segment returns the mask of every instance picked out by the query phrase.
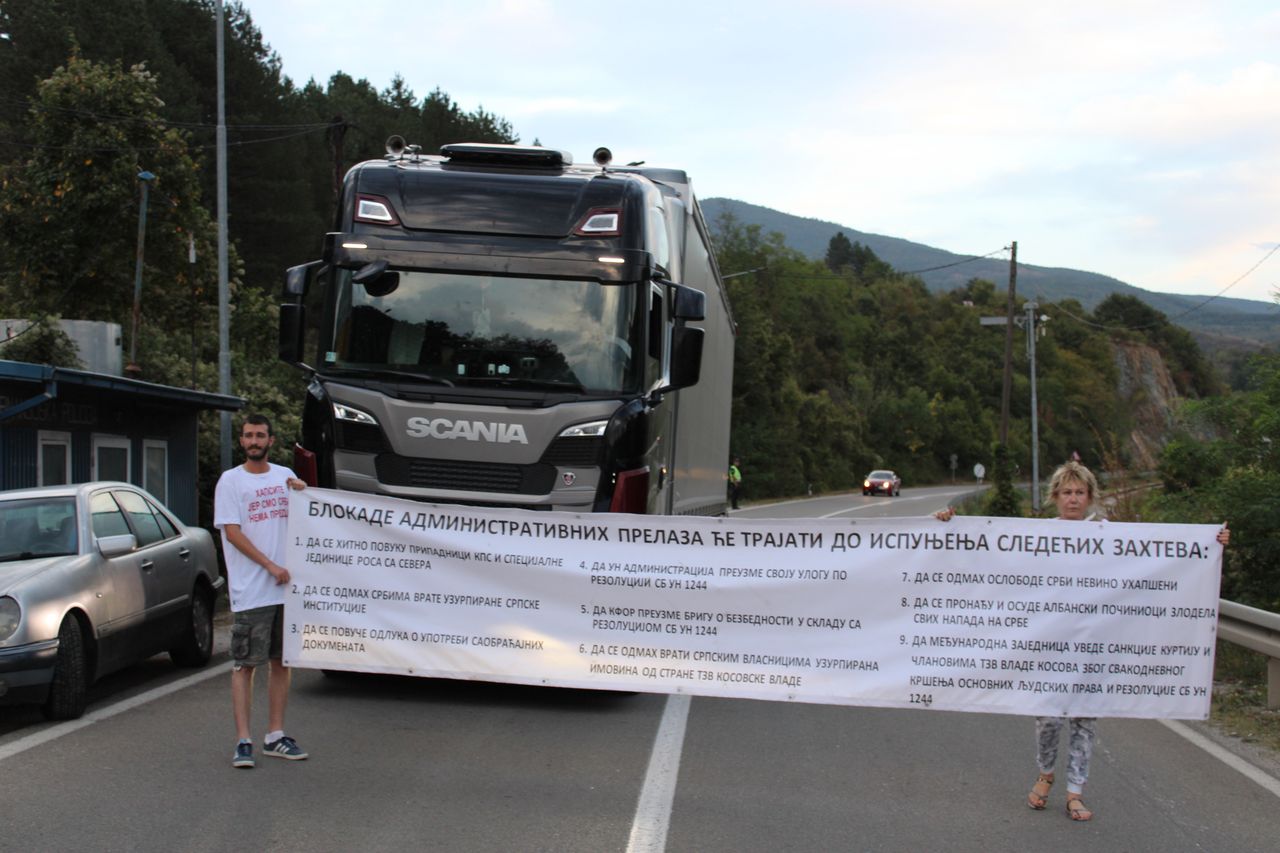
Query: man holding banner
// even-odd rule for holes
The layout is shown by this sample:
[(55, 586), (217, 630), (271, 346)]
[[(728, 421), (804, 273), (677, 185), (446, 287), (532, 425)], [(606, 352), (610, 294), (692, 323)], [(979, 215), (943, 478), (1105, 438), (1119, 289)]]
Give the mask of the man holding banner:
[(290, 490), (306, 486), (290, 469), (269, 462), (267, 456), (274, 441), (270, 421), (263, 415), (249, 415), (242, 424), (240, 442), (246, 462), (223, 473), (215, 489), (215, 526), (221, 530), (224, 558), (227, 566), (231, 607), (234, 617), (231, 648), (233, 660), (232, 697), (238, 739), (232, 766), (247, 769), (254, 767), (250, 722), (255, 668), (269, 663), (269, 731), (264, 740), (264, 753), (294, 761), (309, 757), (283, 730), (291, 671), (282, 661), (285, 586), (292, 578), (285, 566)]

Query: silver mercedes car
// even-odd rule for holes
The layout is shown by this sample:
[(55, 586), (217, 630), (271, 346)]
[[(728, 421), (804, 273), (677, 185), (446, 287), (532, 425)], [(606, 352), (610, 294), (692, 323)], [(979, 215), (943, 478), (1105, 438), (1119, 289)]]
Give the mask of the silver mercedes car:
[(185, 526), (147, 492), (124, 482), (94, 482), (0, 492), (0, 704), (39, 703), (50, 719), (73, 719), (84, 713), (88, 688), (97, 678), (166, 650), (179, 666), (201, 667), (212, 657), (214, 600), (224, 581), (220, 576), (212, 537), (205, 529)]

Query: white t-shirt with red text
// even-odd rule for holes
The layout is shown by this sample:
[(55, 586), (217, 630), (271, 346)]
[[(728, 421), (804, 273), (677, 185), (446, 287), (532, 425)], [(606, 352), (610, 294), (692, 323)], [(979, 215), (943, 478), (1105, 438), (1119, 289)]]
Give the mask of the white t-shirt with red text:
[(227, 569), (231, 611), (241, 611), (284, 602), (285, 590), (264, 568), (252, 561), (226, 539), (225, 524), (236, 524), (260, 552), (273, 562), (283, 566), (286, 552), (289, 493), (288, 480), (296, 475), (288, 468), (269, 463), (269, 470), (261, 474), (250, 473), (243, 465), (224, 471), (215, 489), (214, 526), (222, 532), (223, 551)]

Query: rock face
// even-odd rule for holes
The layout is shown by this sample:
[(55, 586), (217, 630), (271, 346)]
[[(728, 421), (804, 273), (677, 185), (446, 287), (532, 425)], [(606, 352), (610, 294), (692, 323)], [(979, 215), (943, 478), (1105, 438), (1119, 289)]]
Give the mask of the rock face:
[(1130, 414), (1132, 426), (1128, 439), (1130, 466), (1137, 470), (1154, 470), (1173, 423), (1174, 409), (1179, 398), (1172, 377), (1162, 356), (1155, 348), (1142, 344), (1118, 342), (1113, 344), (1113, 353), (1117, 369), (1117, 395)]

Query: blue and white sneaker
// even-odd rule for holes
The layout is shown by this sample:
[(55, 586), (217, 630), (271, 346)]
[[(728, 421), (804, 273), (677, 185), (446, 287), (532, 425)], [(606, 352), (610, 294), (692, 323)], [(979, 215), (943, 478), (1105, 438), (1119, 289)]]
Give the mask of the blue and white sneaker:
[(239, 768), (250, 769), (254, 768), (255, 764), (252, 743), (241, 742), (237, 744), (233, 759), (233, 767)]
[(277, 740), (264, 744), (264, 754), (291, 760), (303, 760), (308, 758), (308, 753), (301, 749), (293, 738), (287, 736), (283, 736)]

